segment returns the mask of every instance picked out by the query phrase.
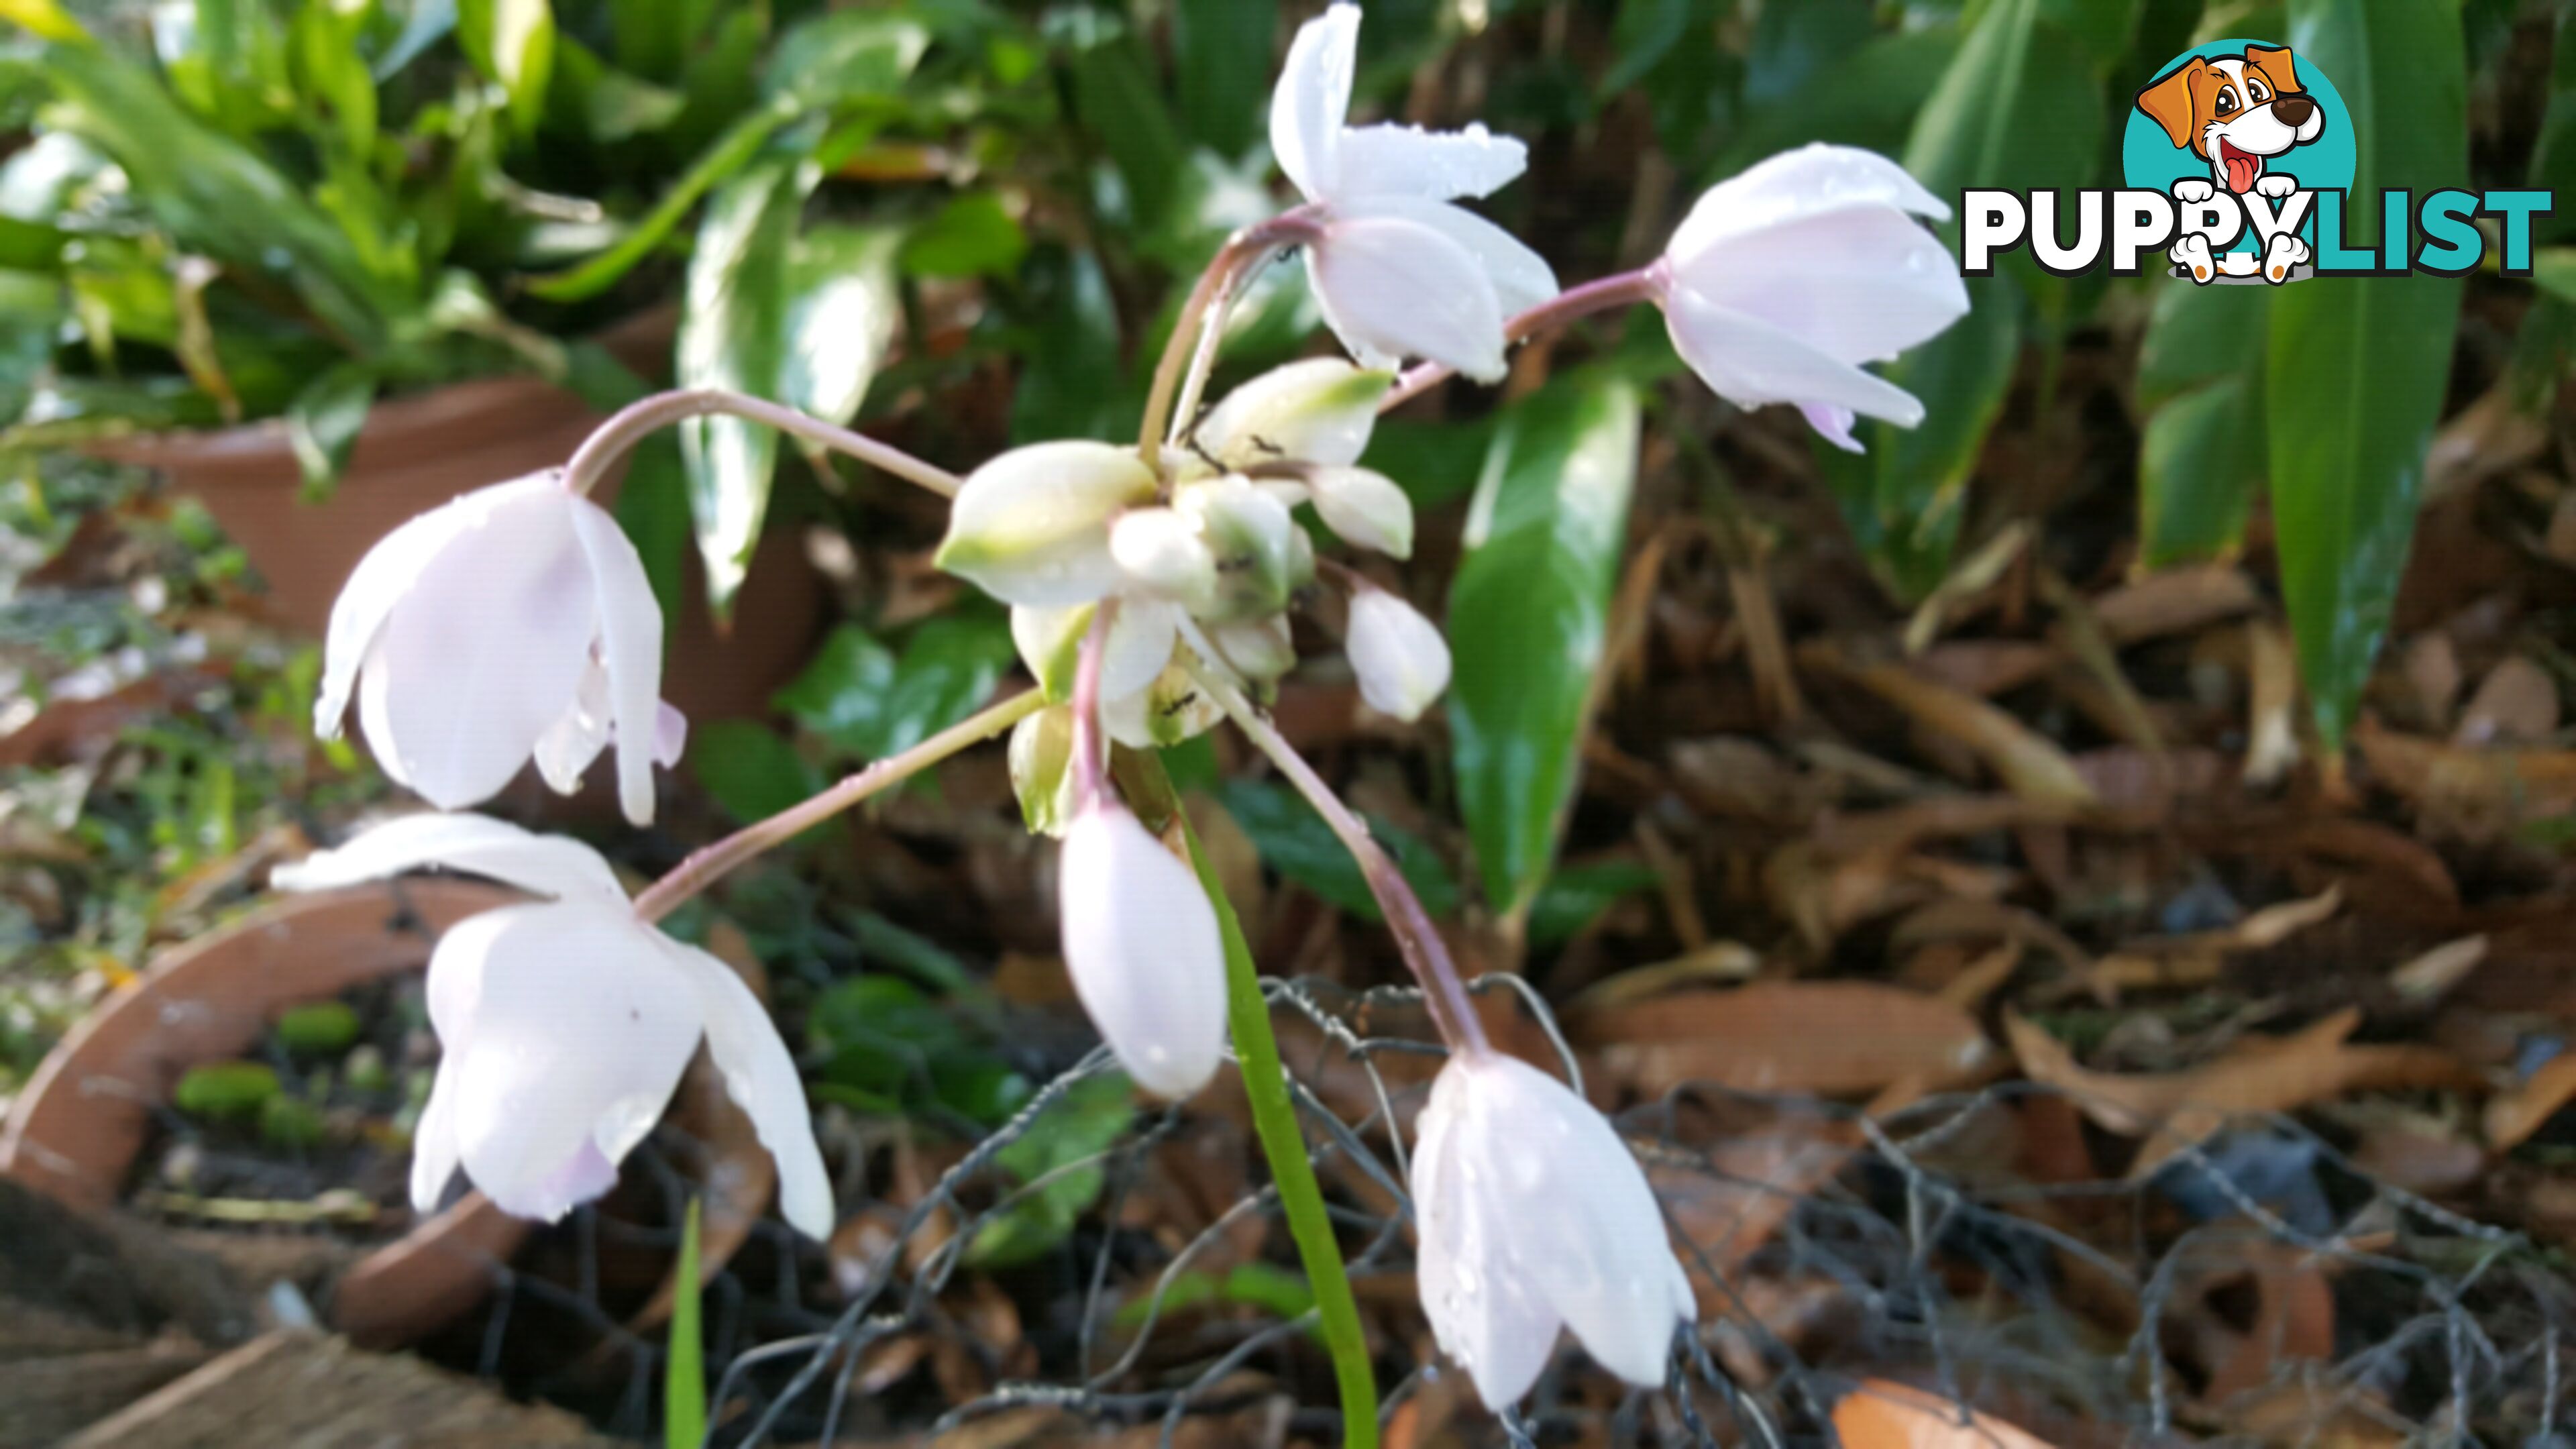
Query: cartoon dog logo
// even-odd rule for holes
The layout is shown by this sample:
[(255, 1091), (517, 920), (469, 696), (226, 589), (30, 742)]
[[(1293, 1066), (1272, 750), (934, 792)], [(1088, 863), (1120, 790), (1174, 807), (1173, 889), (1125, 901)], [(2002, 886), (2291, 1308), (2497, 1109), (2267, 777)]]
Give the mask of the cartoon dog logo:
[[(2298, 188), (2296, 177), (2273, 168), (2273, 160), (2320, 137), (2325, 125), (2324, 109), (2302, 87), (2291, 50), (2249, 44), (2241, 56), (2196, 57), (2138, 92), (2136, 107), (2159, 124), (2177, 148), (2188, 148), (2210, 164), (2211, 180), (2187, 179), (2173, 184), (2173, 196), (2186, 205), (2210, 200), (2221, 186), (2240, 197), (2249, 191), (2278, 203)], [(2189, 231), (2168, 251), (2172, 261), (2203, 284), (2219, 273), (2251, 276), (2259, 265), (2251, 252), (2213, 258), (2206, 236)], [(2270, 240), (2259, 260), (2260, 275), (2277, 284), (2310, 255), (2308, 244), (2286, 231)]]

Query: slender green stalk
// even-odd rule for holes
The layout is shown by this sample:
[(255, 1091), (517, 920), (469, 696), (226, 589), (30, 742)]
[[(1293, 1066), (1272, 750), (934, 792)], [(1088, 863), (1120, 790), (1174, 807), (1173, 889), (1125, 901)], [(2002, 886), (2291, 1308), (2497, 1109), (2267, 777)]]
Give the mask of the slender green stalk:
[(674, 1285), (675, 1289), (668, 1338), (665, 1383), (665, 1449), (697, 1449), (706, 1438), (707, 1412), (701, 1325), (701, 1201), (694, 1193), (688, 1200)]
[[(1174, 798), (1171, 813), (1183, 832), (1192, 864), (1217, 916), (1225, 949), (1230, 1032), (1258, 1138), (1276, 1183), (1286, 1220), (1314, 1297), (1320, 1326), (1334, 1366), (1343, 1415), (1345, 1449), (1377, 1449), (1378, 1399), (1370, 1356), (1355, 1297), (1299, 1122), (1255, 964), (1236, 915), (1189, 820)], [(1168, 799), (1172, 791), (1158, 759), (1146, 758), (1148, 776)]]

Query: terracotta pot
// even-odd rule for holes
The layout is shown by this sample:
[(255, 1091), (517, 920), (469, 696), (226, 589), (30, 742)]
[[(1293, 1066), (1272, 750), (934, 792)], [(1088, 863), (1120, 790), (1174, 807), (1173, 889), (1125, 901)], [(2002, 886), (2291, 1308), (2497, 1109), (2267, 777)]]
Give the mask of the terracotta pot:
[[(282, 419), (219, 430), (135, 436), (91, 445), (100, 457), (160, 470), (178, 490), (200, 500), (265, 579), (275, 620), (319, 638), (336, 595), (363, 554), (394, 527), (466, 491), (563, 463), (601, 418), (574, 394), (530, 375), (479, 379), (378, 403), (371, 411), (334, 495), (321, 505), (300, 502), (301, 477)], [(822, 622), (827, 589), (791, 535), (764, 538), (726, 634), (717, 633), (692, 552), (684, 606), (673, 630), (664, 692), (691, 719), (754, 717), (768, 713), (768, 699), (805, 663)], [(674, 319), (667, 311), (646, 314), (600, 337), (608, 349), (649, 377), (665, 374)], [(615, 492), (612, 478), (602, 484), (603, 502)]]
[[(332, 997), (355, 985), (425, 967), (437, 934), (470, 914), (526, 898), (496, 885), (439, 877), (290, 897), (168, 954), (90, 1013), (45, 1059), (0, 1126), (0, 1173), (76, 1207), (103, 1208), (118, 1202), (148, 1137), (151, 1114), (192, 1066), (237, 1058), (289, 1007)], [(366, 1255), (339, 1278), (327, 1309), (332, 1324), (364, 1345), (389, 1347), (416, 1339), (481, 1301), (495, 1282), (491, 1266), (514, 1253), (531, 1226), (504, 1215), (477, 1192)]]

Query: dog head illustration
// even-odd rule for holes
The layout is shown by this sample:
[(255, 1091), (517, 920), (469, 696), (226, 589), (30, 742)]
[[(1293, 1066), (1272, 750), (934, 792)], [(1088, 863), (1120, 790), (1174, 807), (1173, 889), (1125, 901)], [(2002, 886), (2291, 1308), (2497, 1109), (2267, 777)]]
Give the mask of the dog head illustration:
[(2161, 125), (2176, 147), (2187, 147), (2210, 163), (2215, 183), (2239, 195), (2251, 190), (2271, 159), (2318, 138), (2324, 127), (2323, 109), (2303, 90), (2290, 49), (2249, 45), (2241, 56), (2194, 59), (2143, 89), (2136, 98), (2138, 108)]

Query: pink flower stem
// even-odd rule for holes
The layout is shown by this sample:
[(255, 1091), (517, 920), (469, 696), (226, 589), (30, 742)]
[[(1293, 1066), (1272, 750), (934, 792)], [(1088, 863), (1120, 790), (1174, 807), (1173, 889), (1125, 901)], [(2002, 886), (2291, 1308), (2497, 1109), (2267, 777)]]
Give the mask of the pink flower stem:
[(892, 446), (772, 401), (722, 389), (699, 388), (659, 392), (622, 407), (581, 443), (564, 469), (563, 484), (576, 494), (586, 494), (617, 460), (650, 434), (672, 424), (701, 416), (730, 415), (748, 419), (850, 456), (946, 497), (954, 497), (963, 483), (956, 475)]
[[(1506, 319), (1506, 340), (1516, 342), (1587, 315), (1657, 300), (1664, 286), (1659, 264), (1600, 278), (1561, 292), (1558, 296)], [(1454, 375), (1454, 368), (1438, 363), (1423, 363), (1403, 372), (1379, 403), (1380, 413), (1388, 412), (1422, 394)]]
[(1230, 684), (1204, 668), (1192, 668), (1193, 679), (1322, 816), (1358, 864), (1409, 969), (1420, 984), (1434, 1025), (1453, 1052), (1471, 1056), (1488, 1055), (1492, 1049), (1442, 937), (1400, 869), (1373, 837), (1365, 821), (1343, 802), (1264, 715)]
[(871, 796), (968, 747), (999, 735), (1044, 705), (1043, 691), (1031, 689), (999, 702), (897, 754), (878, 760), (804, 801), (697, 850), (633, 899), (633, 908), (640, 921), (654, 923), (738, 867)]
[[(1211, 259), (1182, 306), (1157, 366), (1140, 428), (1139, 453), (1149, 468), (1159, 468), (1161, 450), (1175, 415), (1175, 402), (1185, 392), (1192, 405), (1215, 358), (1225, 312), (1238, 286), (1279, 248), (1314, 241), (1321, 227), (1311, 208), (1299, 207), (1233, 233)], [(1182, 387), (1185, 367), (1190, 380), (1186, 390)]]
[(1099, 601), (1078, 652), (1070, 704), (1072, 713), (1071, 744), (1075, 777), (1074, 809), (1077, 814), (1099, 803), (1105, 789), (1104, 770), (1105, 750), (1100, 736), (1101, 678), (1108, 641), (1118, 603), (1117, 595), (1108, 595)]

